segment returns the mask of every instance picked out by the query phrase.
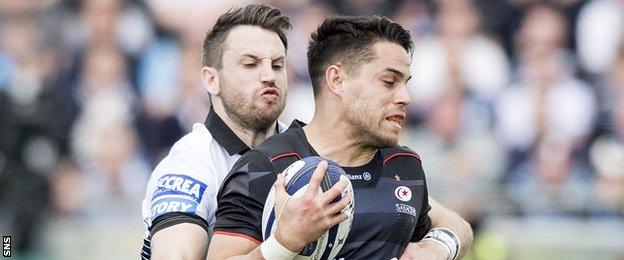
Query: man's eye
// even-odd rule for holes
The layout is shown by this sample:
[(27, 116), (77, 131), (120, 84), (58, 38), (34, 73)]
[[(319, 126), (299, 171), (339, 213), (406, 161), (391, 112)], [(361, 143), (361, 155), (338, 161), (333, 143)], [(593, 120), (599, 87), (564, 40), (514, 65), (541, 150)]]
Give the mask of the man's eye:
[(283, 66), (282, 64), (274, 64), (273, 67), (273, 69), (280, 70), (284, 67)]
[(392, 85), (393, 87), (395, 83), (392, 81), (383, 81), (385, 85), (391, 87)]
[(251, 68), (255, 67), (256, 64), (254, 63), (245, 63), (242, 65), (246, 68)]

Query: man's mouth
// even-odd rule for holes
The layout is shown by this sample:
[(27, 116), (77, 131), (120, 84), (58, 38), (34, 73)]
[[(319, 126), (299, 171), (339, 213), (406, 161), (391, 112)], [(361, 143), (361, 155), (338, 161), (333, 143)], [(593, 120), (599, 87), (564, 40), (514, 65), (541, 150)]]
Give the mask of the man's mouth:
[(276, 101), (279, 97), (279, 93), (276, 89), (272, 88), (268, 88), (263, 91), (262, 90), (261, 96), (264, 101), (271, 103)]
[(386, 121), (387, 120), (393, 123), (399, 129), (403, 128), (401, 126), (401, 125), (405, 118), (405, 115), (403, 114), (396, 114), (386, 117)]

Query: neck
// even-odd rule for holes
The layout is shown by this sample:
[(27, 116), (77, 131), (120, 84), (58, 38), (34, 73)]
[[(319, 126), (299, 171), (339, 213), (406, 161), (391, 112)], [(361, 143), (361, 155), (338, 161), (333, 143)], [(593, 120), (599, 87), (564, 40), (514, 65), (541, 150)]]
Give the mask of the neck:
[(310, 123), (303, 128), (309, 143), (321, 156), (333, 160), (340, 165), (346, 167), (355, 167), (364, 165), (371, 161), (379, 148), (372, 146), (362, 144), (353, 134), (353, 132), (349, 130), (351, 126), (347, 123), (340, 119), (339, 113), (332, 113), (326, 110), (316, 109), (314, 117)]
[(276, 131), (276, 123), (271, 124), (270, 128), (264, 129), (250, 129), (238, 123), (234, 120), (226, 113), (224, 108), (222, 104), (215, 104), (213, 102), (213, 108), (215, 112), (224, 122), (245, 144), (251, 148), (254, 148), (259, 145), (268, 138), (273, 135)]

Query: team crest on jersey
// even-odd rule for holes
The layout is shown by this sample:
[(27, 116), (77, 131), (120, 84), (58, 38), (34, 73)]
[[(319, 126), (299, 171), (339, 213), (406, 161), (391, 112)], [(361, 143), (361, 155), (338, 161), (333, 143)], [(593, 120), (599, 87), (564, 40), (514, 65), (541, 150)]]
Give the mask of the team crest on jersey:
[(406, 202), (411, 200), (412, 196), (412, 192), (408, 187), (404, 186), (400, 186), (395, 189), (394, 193), (396, 197), (397, 198), (402, 201)]
[(207, 186), (200, 181), (185, 175), (172, 174), (168, 174), (163, 176), (158, 180), (156, 189), (152, 197), (151, 210), (150, 215), (152, 220), (165, 213), (172, 212), (196, 213), (197, 205), (200, 203)]
[(363, 175), (363, 179), (367, 181), (371, 180), (372, 177), (370, 173), (368, 172), (364, 172)]

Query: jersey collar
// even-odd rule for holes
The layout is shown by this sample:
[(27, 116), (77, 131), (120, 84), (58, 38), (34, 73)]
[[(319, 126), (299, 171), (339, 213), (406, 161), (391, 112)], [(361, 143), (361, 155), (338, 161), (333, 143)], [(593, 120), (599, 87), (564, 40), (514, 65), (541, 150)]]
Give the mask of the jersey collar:
[(210, 107), (210, 110), (206, 119), (205, 125), (213, 137), (228, 153), (231, 156), (235, 154), (243, 154), (250, 149), (225, 123), (216, 113), (212, 107)]
[(299, 120), (295, 119), (290, 125), (288, 129), (292, 129), (298, 137), (299, 138), (305, 143), (310, 152), (313, 156), (320, 156), (316, 150), (311, 146), (303, 129), (303, 127), (307, 125), (307, 124)]
[[(341, 167), (347, 170), (351, 170), (355, 172), (361, 172), (368, 171), (376, 173), (380, 173), (383, 166), (382, 162), (383, 160), (383, 156), (381, 152), (381, 149), (377, 149), (377, 151), (374, 156), (372, 160), (362, 166), (352, 167)], [(304, 132), (303, 128), (307, 124), (298, 120), (293, 120), (288, 129), (292, 129), (298, 136), (307, 146), (312, 155), (316, 156), (320, 156), (316, 150), (311, 146)]]

